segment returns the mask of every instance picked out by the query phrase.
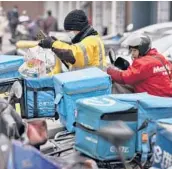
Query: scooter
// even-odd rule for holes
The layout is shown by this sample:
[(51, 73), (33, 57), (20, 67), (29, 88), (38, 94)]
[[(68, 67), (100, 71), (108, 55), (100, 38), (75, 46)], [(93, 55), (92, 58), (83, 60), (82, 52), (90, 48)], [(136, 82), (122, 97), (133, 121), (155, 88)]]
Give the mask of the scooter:
[[(20, 133), (19, 132), (17, 128), (20, 128), (22, 132), (24, 126), (23, 125), (22, 120), (19, 115), (19, 114), (16, 113), (14, 109), (10, 104), (12, 100), (15, 96), (18, 99), (20, 99), (22, 95), (22, 89), (21, 85), (19, 81), (15, 81), (11, 88), (9, 95), (7, 99), (8, 100), (0, 98), (1, 109), (0, 112), (1, 116), (0, 121), (0, 133), (2, 133), (6, 135), (7, 137), (12, 138), (19, 138)], [(16, 122), (17, 120), (17, 124)]]
[(40, 119), (26, 121), (22, 119), (18, 113), (17, 113), (12, 105), (15, 101), (15, 99), (19, 99), (22, 97), (23, 91), (22, 86), (19, 81), (15, 81), (12, 86), (8, 96), (5, 100), (5, 98), (0, 98), (0, 132), (10, 139), (16, 139), (20, 140), (26, 144), (30, 144), (36, 146), (34, 147), (39, 148), (40, 145), (45, 144), (48, 138), (47, 126), (45, 120), (38, 120)]
[[(27, 166), (24, 165), (30, 165), (30, 169), (34, 168), (41, 169), (43, 165), (44, 166), (48, 169), (50, 168), (53, 169), (57, 168), (62, 169), (78, 169), (76, 168), (98, 169), (97, 165), (96, 164), (93, 160), (89, 159), (82, 158), (81, 156), (76, 156), (75, 161), (76, 162), (68, 163), (67, 161), (63, 161), (60, 159), (50, 158), (46, 157), (46, 158), (36, 150), (30, 147), (26, 147), (21, 144), (18, 144), (14, 141), (10, 142), (7, 138), (2, 135), (0, 135), (1, 139), (0, 140), (0, 147), (7, 147), (2, 152), (2, 148), (0, 151), (0, 157), (2, 162), (6, 162), (2, 165), (0, 165), (0, 169), (9, 169), (9, 166), (13, 166), (14, 169), (16, 165), (17, 166), (21, 169), (23, 169)], [(121, 121), (116, 121), (113, 125), (104, 127), (97, 131), (97, 134), (114, 145), (118, 151), (121, 162), (122, 162), (125, 169), (130, 169), (131, 167), (126, 163), (122, 153), (120, 149), (120, 146), (133, 136), (133, 131)], [(17, 158), (15, 156), (17, 152), (21, 152), (21, 156)], [(20, 161), (14, 161), (18, 159), (22, 160)]]
[(121, 70), (127, 70), (127, 69), (130, 65), (129, 61), (128, 61), (125, 59), (121, 57), (117, 57), (115, 51), (111, 48), (110, 50), (109, 48), (108, 54), (110, 62), (112, 65), (120, 69)]
[[(14, 142), (14, 145), (10, 143), (7, 138), (12, 139), (18, 139), (23, 142), (24, 145), (29, 144), (29, 140), (25, 137), (21, 137), (20, 130), (17, 134), (18, 128), (15, 124), (16, 124), (9, 114), (5, 113), (7, 111), (12, 110), (14, 115), (15, 112), (9, 104), (12, 99), (14, 96), (18, 98), (20, 98), (22, 94), (21, 86), (19, 82), (15, 82), (12, 87), (10, 93), (10, 94), (7, 100), (4, 100), (5, 104), (5, 108), (4, 106), (1, 116), (2, 121), (1, 125), (4, 127), (1, 127), (1, 133), (5, 134), (6, 136), (5, 138), (3, 135), (0, 141), (3, 145), (0, 144), (1, 149), (0, 150), (0, 157), (4, 157), (8, 159), (8, 154), (9, 156), (10, 152), (6, 152), (7, 149), (11, 151), (13, 151), (13, 148), (9, 149), (11, 148), (5, 147), (7, 148), (6, 149), (2, 151), (2, 147), (3, 147), (7, 146), (7, 143), (9, 143), (9, 146), (16, 147), (16, 149), (14, 150), (20, 149), (23, 153), (22, 157), (24, 158), (22, 159), (12, 159), (15, 161), (10, 161), (6, 160), (7, 161), (12, 165), (11, 163), (18, 163), (23, 160), (24, 161), (26, 161), (27, 155), (30, 156), (40, 156), (42, 163), (46, 163), (50, 162), (46, 159), (49, 158), (56, 162), (56, 167), (60, 165), (69, 168), (76, 168), (79, 164), (79, 168), (88, 164), (95, 168), (97, 167), (93, 161), (89, 158), (87, 157), (85, 158), (81, 155), (75, 157), (74, 162), (69, 163), (71, 164), (65, 162), (61, 163), (62, 159), (59, 158), (54, 156), (59, 152), (55, 152), (54, 154), (46, 154), (47, 158), (43, 158), (43, 154), (42, 156), (39, 151), (32, 148), (31, 149), (24, 146), (22, 144), (18, 145), (18, 144)], [(97, 134), (113, 144), (116, 148), (119, 154), (119, 156), (121, 160), (124, 167), (130, 169), (128, 168), (132, 168), (127, 164), (126, 163), (122, 153), (120, 147), (126, 141), (132, 137), (133, 133), (130, 128), (120, 121), (119, 123), (118, 121), (113, 124), (113, 126), (107, 126), (104, 128), (102, 128), (96, 132)], [(24, 127), (23, 123), (20, 117), (16, 116), (18, 119), (20, 125), (21, 125), (24, 131)], [(29, 162), (33, 164), (33, 168), (36, 164), (33, 158), (32, 158), (33, 162), (31, 161)], [(72, 139), (70, 137), (70, 135), (68, 139)], [(16, 151), (12, 153), (14, 153), (15, 155)], [(9, 118), (11, 118), (10, 122)], [(60, 139), (60, 137), (56, 139)], [(3, 154), (5, 153), (6, 155)], [(41, 166), (41, 161), (40, 164)]]

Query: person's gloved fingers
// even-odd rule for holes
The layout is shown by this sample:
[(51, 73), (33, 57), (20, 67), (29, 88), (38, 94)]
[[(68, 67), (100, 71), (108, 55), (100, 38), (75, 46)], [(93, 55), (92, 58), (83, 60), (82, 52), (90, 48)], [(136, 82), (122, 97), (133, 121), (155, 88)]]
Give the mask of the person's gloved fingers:
[(43, 47), (44, 43), (43, 45), (43, 40), (42, 40), (38, 43), (38, 47), (39, 46), (43, 48), (44, 46)]
[(42, 40), (37, 44), (43, 48), (52, 48), (52, 44), (53, 44), (55, 40), (54, 40), (50, 37), (46, 37), (46, 38)]

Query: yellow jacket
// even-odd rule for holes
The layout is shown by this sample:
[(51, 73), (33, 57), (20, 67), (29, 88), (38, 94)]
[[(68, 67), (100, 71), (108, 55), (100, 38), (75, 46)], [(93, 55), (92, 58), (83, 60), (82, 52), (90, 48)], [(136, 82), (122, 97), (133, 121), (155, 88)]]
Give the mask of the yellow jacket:
[(52, 76), (54, 75), (62, 72), (61, 68), (62, 70), (62, 68), (60, 60), (57, 58), (56, 61), (56, 63), (53, 70), (47, 75)]
[(71, 50), (76, 61), (75, 62), (72, 66), (73, 69), (81, 69), (83, 68), (95, 66), (98, 67), (103, 70), (105, 69), (107, 65), (105, 56), (105, 52), (104, 45), (101, 39), (98, 35), (94, 36), (88, 36), (78, 43), (70, 45), (64, 42), (58, 41), (58, 40), (53, 43), (52, 47), (57, 49), (70, 50)]

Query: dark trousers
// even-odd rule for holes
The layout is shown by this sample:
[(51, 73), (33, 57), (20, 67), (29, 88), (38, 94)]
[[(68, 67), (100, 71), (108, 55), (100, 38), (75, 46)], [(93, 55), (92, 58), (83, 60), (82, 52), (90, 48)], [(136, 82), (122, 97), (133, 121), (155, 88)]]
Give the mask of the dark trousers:
[(2, 37), (0, 37), (0, 50), (2, 50)]
[(10, 25), (11, 37), (13, 39), (15, 39), (16, 35), (16, 31), (17, 25)]

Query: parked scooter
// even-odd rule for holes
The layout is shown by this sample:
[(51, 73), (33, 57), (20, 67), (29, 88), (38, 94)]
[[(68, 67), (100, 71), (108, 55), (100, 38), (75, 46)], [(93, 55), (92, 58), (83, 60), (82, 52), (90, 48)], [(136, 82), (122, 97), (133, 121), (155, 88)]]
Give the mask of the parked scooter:
[(11, 103), (15, 98), (20, 99), (22, 96), (22, 87), (19, 81), (15, 81), (13, 85), (12, 86), (7, 99), (3, 98), (0, 98), (0, 133), (4, 134), (5, 135), (10, 139), (17, 139), (22, 141), (23, 143), (28, 144), (35, 145), (33, 146), (38, 147), (46, 142), (48, 138), (47, 126), (45, 121), (43, 120), (38, 120), (24, 121), (20, 116), (15, 110)]
[[(19, 115), (19, 114), (16, 113), (14, 109), (10, 104), (12, 100), (15, 97), (19, 99), (22, 95), (22, 88), (19, 82), (17, 80), (12, 86), (7, 100), (1, 98), (0, 101), (1, 106), (0, 107), (0, 113), (1, 111), (0, 120), (0, 133), (2, 133), (6, 135), (7, 137), (12, 138), (18, 139), (20, 136), (20, 131), (22, 132), (23, 132), (24, 128), (24, 126), (22, 120)], [(18, 129), (20, 129), (21, 130), (19, 131)]]
[(128, 61), (125, 59), (121, 57), (117, 57), (115, 51), (113, 49), (109, 49), (108, 55), (109, 57), (110, 63), (116, 67), (122, 70), (127, 70), (127, 69), (130, 65), (129, 61)]
[[(96, 169), (98, 168), (96, 164), (93, 160), (89, 159), (85, 159), (80, 156), (76, 157), (75, 162), (71, 163), (66, 162), (68, 161), (62, 161), (60, 158), (58, 161), (58, 157), (52, 158), (45, 157), (36, 150), (30, 147), (31, 148), (21, 145), (23, 144), (18, 144), (14, 141), (10, 142), (7, 138), (1, 135), (0, 144), (1, 147), (6, 146), (6, 149), (2, 150), (0, 150), (0, 154), (1, 160), (2, 162), (6, 161), (6, 163), (2, 165), (1, 165), (0, 169), (9, 169), (9, 166), (13, 166), (13, 168), (15, 168), (17, 164), (20, 169), (24, 169), (25, 167), (25, 162), (30, 165), (30, 169), (34, 168), (41, 169), (43, 165), (44, 167), (49, 168), (53, 169), (57, 168), (62, 169), (75, 169), (79, 168), (90, 169)], [(133, 131), (127, 126), (126, 126), (124, 122), (118, 121), (116, 123), (111, 126), (108, 126), (104, 127), (97, 131), (97, 135), (101, 136), (102, 137), (106, 140), (113, 144), (117, 149), (121, 160), (125, 169), (130, 169), (130, 167), (126, 163), (122, 153), (120, 149), (120, 146), (133, 136)], [(16, 158), (15, 156), (17, 152), (21, 152), (20, 157)], [(22, 161), (15, 161), (17, 160), (21, 159), (20, 160)], [(1, 159), (3, 158), (4, 160)]]

